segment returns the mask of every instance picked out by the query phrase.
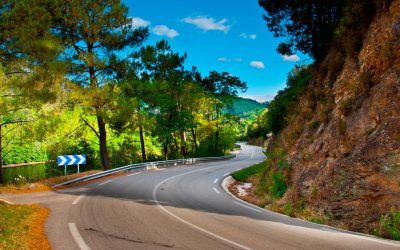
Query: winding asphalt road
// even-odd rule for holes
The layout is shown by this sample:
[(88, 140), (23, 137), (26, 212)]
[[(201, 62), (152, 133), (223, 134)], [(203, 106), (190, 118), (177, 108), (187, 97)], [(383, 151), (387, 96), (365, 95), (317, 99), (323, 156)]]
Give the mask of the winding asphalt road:
[(240, 201), (227, 194), (221, 186), (221, 181), (232, 172), (262, 161), (264, 157), (259, 147), (242, 145), (242, 149), (235, 159), (224, 161), (169, 168), (165, 170), (141, 172), (79, 187), (28, 195), (0, 195), (0, 197), (18, 203), (39, 203), (51, 209), (51, 214), (45, 227), (53, 249), (231, 249), (400, 249), (400, 243), (338, 230), (326, 226), (305, 222), (259, 208)]

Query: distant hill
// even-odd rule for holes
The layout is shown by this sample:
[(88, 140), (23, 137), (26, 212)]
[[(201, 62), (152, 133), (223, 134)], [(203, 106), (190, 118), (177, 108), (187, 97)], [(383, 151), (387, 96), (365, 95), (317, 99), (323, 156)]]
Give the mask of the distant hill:
[(243, 98), (237, 98), (234, 102), (232, 107), (227, 110), (227, 112), (231, 114), (236, 115), (242, 118), (247, 118), (251, 116), (253, 116), (253, 114), (261, 112), (262, 110), (268, 106), (268, 102), (262, 103), (256, 101), (251, 99)]

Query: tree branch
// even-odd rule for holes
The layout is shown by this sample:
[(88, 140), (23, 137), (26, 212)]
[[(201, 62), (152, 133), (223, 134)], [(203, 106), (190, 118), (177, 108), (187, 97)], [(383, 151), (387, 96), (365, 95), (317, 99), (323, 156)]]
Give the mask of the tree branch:
[(91, 126), (87, 120), (85, 120), (82, 116), (80, 117), (83, 122), (95, 133), (98, 138), (100, 138), (100, 136), (96, 129), (92, 126)]
[(1, 126), (7, 125), (9, 124), (24, 123), (32, 122), (32, 120), (16, 120), (12, 121), (8, 121), (1, 124), (0, 125)]

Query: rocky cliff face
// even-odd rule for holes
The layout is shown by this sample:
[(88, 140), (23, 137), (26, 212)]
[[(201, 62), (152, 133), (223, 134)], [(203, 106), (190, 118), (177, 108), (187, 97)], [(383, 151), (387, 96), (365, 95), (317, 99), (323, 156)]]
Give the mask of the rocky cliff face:
[[(282, 200), (289, 200), (301, 195), (309, 207), (324, 211), (330, 215), (334, 222), (352, 230), (371, 232), (371, 229), (377, 226), (380, 216), (386, 213), (392, 208), (400, 208), (400, 0), (394, 0), (389, 8), (377, 14), (369, 27), (358, 55), (346, 55), (343, 66), (335, 73), (335, 67), (329, 67), (338, 57), (337, 51), (333, 49), (321, 66), (327, 69), (312, 81), (307, 95), (302, 97), (300, 103), (300, 114), (280, 135), (281, 141), (287, 148), (289, 161), (293, 167), (290, 178), (291, 187)], [(295, 140), (288, 139), (293, 137), (293, 131), (299, 131)]]

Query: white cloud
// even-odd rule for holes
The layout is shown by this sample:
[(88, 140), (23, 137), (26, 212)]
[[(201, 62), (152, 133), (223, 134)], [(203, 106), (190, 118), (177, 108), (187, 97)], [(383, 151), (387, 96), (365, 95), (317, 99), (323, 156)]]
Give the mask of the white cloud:
[(183, 22), (194, 25), (195, 26), (200, 29), (205, 30), (203, 31), (216, 30), (222, 31), (227, 34), (231, 27), (231, 25), (227, 25), (228, 19), (224, 18), (218, 21), (215, 19), (210, 17), (204, 16), (199, 16), (195, 17), (187, 17), (182, 20)]
[(240, 36), (241, 37), (245, 39), (249, 39), (254, 40), (258, 37), (257, 36), (256, 34), (251, 34), (241, 33)]
[(300, 60), (299, 56), (295, 54), (291, 55), (284, 55), (282, 56), (284, 61), (297, 62)]
[(257, 37), (257, 35), (255, 34), (251, 34), (249, 37), (250, 39), (255, 40)]
[(150, 22), (141, 18), (137, 17), (131, 17), (132, 19), (131, 27), (134, 29), (141, 27), (146, 27), (150, 25)]
[(234, 59), (230, 58), (224, 57), (220, 57), (216, 59), (221, 62), (235, 62), (239, 63), (243, 61), (242, 58), (232, 58)]
[(154, 34), (161, 36), (166, 36), (170, 38), (173, 38), (179, 35), (179, 33), (175, 30), (170, 28), (165, 25), (156, 25), (152, 30)]
[(250, 64), (251, 67), (259, 69), (264, 69), (265, 67), (264, 63), (261, 61), (251, 61)]

